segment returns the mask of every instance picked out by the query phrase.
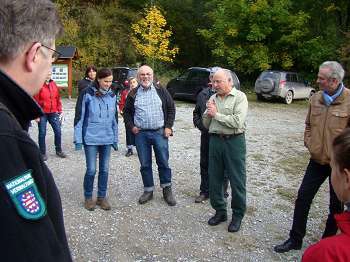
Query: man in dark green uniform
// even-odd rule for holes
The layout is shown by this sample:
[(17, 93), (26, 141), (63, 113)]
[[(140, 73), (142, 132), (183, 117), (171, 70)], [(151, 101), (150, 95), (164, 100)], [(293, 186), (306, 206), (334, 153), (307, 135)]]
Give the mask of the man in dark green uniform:
[(232, 214), (232, 220), (229, 225), (228, 232), (237, 232), (240, 228), (241, 224), (246, 208), (246, 169), (245, 165), (246, 155), (246, 146), (244, 133), (246, 128), (246, 119), (248, 108), (248, 102), (244, 93), (234, 88), (232, 77), (229, 70), (221, 69), (214, 74), (212, 82), (214, 88), (216, 92), (209, 100), (207, 104), (207, 109), (203, 115), (203, 123), (205, 127), (209, 129), (210, 136), (209, 149), (209, 192), (210, 202), (212, 206), (216, 211), (215, 215), (209, 219), (208, 224), (213, 226), (227, 220), (227, 204), (224, 198), (223, 186), (224, 178), (224, 170), (229, 179), (232, 191), (232, 198), (231, 202)]
[(68, 246), (63, 220), (61, 200), (51, 172), (44, 162), (39, 149), (35, 142), (29, 136), (27, 132), (30, 121), (41, 116), (43, 112), (32, 96), (39, 92), (51, 67), (53, 61), (59, 53), (55, 49), (55, 39), (62, 31), (62, 26), (55, 6), (50, 0), (2, 0), (0, 6), (0, 157), (1, 161), (0, 180), (0, 258), (2, 262), (10, 261), (63, 262), (72, 261)]

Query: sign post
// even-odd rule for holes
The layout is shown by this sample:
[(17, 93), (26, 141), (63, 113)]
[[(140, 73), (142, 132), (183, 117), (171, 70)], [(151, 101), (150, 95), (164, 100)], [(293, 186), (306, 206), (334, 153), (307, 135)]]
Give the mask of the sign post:
[(57, 51), (61, 54), (58, 59), (52, 66), (52, 79), (56, 82), (57, 86), (64, 88), (67, 88), (68, 94), (68, 98), (71, 99), (72, 95), (72, 75), (73, 59), (77, 59), (79, 58), (78, 53), (76, 47), (72, 46), (58, 46)]

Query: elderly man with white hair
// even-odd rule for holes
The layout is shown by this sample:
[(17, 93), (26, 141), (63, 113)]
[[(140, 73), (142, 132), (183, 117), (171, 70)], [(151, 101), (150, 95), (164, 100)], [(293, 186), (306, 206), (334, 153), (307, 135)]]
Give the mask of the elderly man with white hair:
[(209, 131), (210, 136), (209, 147), (209, 196), (211, 205), (216, 211), (215, 215), (209, 219), (208, 224), (212, 226), (216, 225), (227, 220), (227, 204), (224, 198), (224, 191), (223, 187), (225, 174), (230, 182), (232, 193), (231, 207), (232, 209), (232, 220), (228, 227), (228, 232), (237, 232), (240, 228), (246, 209), (246, 144), (245, 139), (246, 119), (248, 108), (248, 102), (245, 94), (233, 87), (233, 79), (230, 71), (226, 69), (220, 69), (213, 75), (212, 84), (217, 93), (212, 95), (207, 104), (207, 108), (203, 115), (203, 124)]
[(172, 129), (175, 118), (175, 105), (173, 100), (167, 90), (154, 83), (154, 76), (152, 68), (146, 65), (142, 65), (138, 70), (137, 76), (139, 85), (130, 92), (126, 100), (124, 111), (124, 119), (126, 127), (135, 135), (135, 142), (139, 160), (141, 165), (140, 170), (144, 187), (144, 191), (138, 200), (139, 204), (145, 204), (153, 198), (154, 184), (152, 165), (152, 147), (154, 152), (158, 168), (160, 184), (163, 192), (163, 197), (166, 203), (170, 206), (176, 206), (176, 201), (172, 189), (172, 173), (168, 163), (169, 157), (169, 151), (168, 140), (172, 133)]
[(282, 253), (287, 252), (293, 249), (297, 250), (301, 249), (302, 244), (306, 231), (306, 227), (309, 210), (314, 197), (325, 180), (329, 179), (329, 192), (330, 198), (329, 209), (329, 213), (322, 239), (336, 234), (338, 229), (334, 216), (334, 214), (342, 213), (343, 207), (336, 195), (330, 182), (330, 178), (332, 171), (330, 164), (332, 143), (335, 137), (341, 133), (350, 124), (350, 90), (344, 87), (342, 82), (344, 75), (344, 71), (341, 65), (335, 61), (326, 61), (320, 65), (317, 80), (320, 91), (313, 95), (309, 104), (309, 108), (305, 123), (304, 142), (310, 154), (310, 160), (298, 192), (297, 198), (295, 204), (292, 229), (290, 230), (289, 237), (285, 242), (274, 247), (275, 252)]
[[(200, 191), (199, 195), (195, 199), (195, 203), (201, 203), (209, 198), (209, 177), (208, 173), (209, 151), (209, 144), (210, 136), (207, 128), (204, 127), (202, 120), (202, 116), (206, 109), (206, 104), (209, 99), (215, 92), (211, 82), (214, 74), (222, 67), (212, 67), (210, 73), (208, 86), (204, 88), (197, 96), (195, 109), (193, 111), (193, 125), (201, 131), (200, 142)], [(228, 180), (225, 176), (224, 187), (224, 195), (226, 199), (229, 195), (227, 191), (228, 185)]]

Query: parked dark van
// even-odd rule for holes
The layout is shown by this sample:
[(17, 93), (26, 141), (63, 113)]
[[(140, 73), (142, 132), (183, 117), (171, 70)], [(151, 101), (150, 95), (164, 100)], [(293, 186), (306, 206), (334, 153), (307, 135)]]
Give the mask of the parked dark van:
[[(196, 98), (198, 94), (202, 89), (207, 87), (209, 82), (209, 76), (212, 71), (212, 68), (192, 67), (188, 69), (184, 73), (177, 77), (169, 81), (167, 85), (167, 89), (171, 95), (175, 99), (183, 99), (192, 101), (196, 101)], [(238, 78), (236, 74), (231, 71), (234, 84), (237, 89), (240, 89), (240, 83)]]

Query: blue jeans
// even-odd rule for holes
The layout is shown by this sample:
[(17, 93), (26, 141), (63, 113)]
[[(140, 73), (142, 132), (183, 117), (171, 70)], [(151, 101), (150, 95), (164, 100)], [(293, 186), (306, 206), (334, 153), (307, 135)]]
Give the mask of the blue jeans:
[(99, 155), (99, 169), (98, 184), (98, 188), (97, 197), (103, 198), (106, 197), (108, 179), (109, 163), (110, 156), (111, 150), (111, 145), (84, 145), (84, 149), (86, 158), (86, 172), (84, 178), (84, 195), (86, 199), (92, 198), (94, 180), (96, 172), (96, 168), (97, 152)]
[(38, 130), (39, 130), (38, 134), (38, 138), (40, 151), (42, 154), (46, 154), (46, 145), (45, 141), (46, 133), (47, 122), (49, 122), (54, 132), (54, 140), (56, 152), (60, 152), (62, 151), (61, 144), (61, 126), (58, 113), (47, 113), (40, 117), (40, 121), (38, 124)]
[(145, 131), (141, 130), (135, 137), (135, 142), (139, 160), (141, 165), (140, 170), (144, 186), (144, 191), (153, 191), (154, 187), (154, 184), (152, 168), (152, 145), (155, 154), (156, 162), (157, 163), (160, 182), (160, 186), (163, 188), (171, 185), (171, 170), (168, 164), (169, 156), (168, 143), (168, 139), (164, 137), (164, 129), (160, 129), (156, 131), (149, 130)]

